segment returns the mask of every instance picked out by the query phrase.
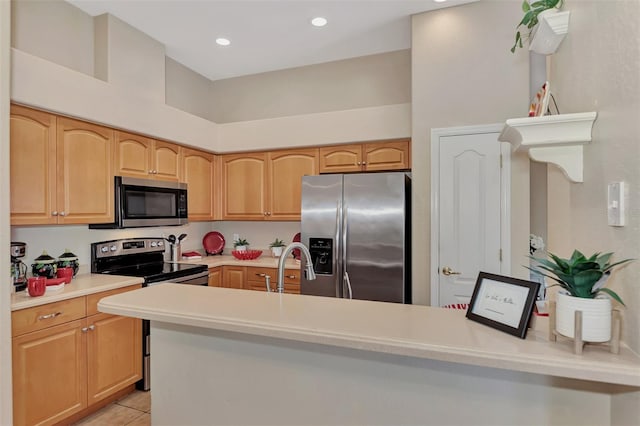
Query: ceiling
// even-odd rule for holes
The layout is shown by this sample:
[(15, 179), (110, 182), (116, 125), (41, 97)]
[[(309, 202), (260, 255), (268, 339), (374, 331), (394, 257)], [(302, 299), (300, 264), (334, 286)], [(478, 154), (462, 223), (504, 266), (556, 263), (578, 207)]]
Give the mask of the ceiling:
[[(448, 0), (442, 3), (431, 0), (66, 0), (92, 16), (110, 13), (165, 45), (166, 55), (210, 79), (215, 80), (410, 48), (411, 38), (410, 15), (426, 11), (468, 3), (478, 0)], [(318, 15), (328, 19), (328, 24), (323, 28), (312, 27), (310, 20)], [(230, 39), (232, 44), (223, 48), (214, 42), (219, 36)]]

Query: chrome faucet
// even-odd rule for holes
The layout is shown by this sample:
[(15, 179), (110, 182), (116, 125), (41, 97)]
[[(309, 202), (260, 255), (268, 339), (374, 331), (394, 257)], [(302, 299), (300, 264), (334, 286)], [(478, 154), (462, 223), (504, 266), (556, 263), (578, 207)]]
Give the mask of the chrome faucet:
[(316, 275), (313, 268), (310, 252), (307, 247), (303, 244), (299, 242), (293, 242), (285, 248), (283, 253), (280, 257), (278, 267), (277, 292), (282, 293), (284, 292), (284, 282), (285, 262), (287, 257), (293, 249), (298, 248), (300, 249), (305, 258), (306, 264), (306, 280), (316, 280)]

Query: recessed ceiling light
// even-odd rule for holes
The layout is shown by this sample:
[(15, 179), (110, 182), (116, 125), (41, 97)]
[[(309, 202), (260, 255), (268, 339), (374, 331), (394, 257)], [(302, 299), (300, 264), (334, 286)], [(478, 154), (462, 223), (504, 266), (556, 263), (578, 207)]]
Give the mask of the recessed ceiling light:
[(316, 17), (311, 20), (311, 24), (317, 27), (322, 27), (326, 25), (328, 21), (327, 20), (326, 18), (320, 17)]
[(217, 44), (221, 46), (227, 46), (231, 44), (230, 40), (226, 38), (217, 38), (216, 41)]

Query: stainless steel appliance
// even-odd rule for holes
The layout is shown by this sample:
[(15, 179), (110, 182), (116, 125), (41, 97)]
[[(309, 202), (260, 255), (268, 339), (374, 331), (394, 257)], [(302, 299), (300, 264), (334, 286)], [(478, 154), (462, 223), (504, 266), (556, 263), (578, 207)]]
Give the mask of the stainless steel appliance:
[(10, 250), (11, 262), (11, 279), (14, 287), (14, 291), (21, 291), (25, 289), (27, 284), (27, 267), (25, 263), (23, 263), (21, 259), (26, 255), (26, 243), (22, 242), (11, 242)]
[[(140, 277), (144, 278), (143, 287), (169, 282), (181, 284), (206, 286), (208, 282), (208, 267), (204, 265), (164, 262), (165, 243), (163, 238), (131, 238), (125, 239), (97, 242), (91, 244), (91, 273), (97, 273)], [(150, 390), (150, 331), (149, 321), (143, 320), (143, 357), (141, 361), (143, 368), (143, 379), (137, 383), (137, 388), (145, 390)]]
[(116, 176), (114, 190), (115, 222), (104, 224), (89, 224), (90, 229), (104, 229), (161, 226), (174, 226), (188, 223), (187, 194), (187, 183), (159, 181)]
[[(309, 248), (316, 276), (316, 280), (301, 279), (301, 294), (403, 303), (411, 303), (411, 195), (409, 175), (403, 172), (389, 173), (371, 173), (306, 176), (302, 179), (301, 239), (303, 244)], [(303, 270), (306, 265), (303, 258)]]

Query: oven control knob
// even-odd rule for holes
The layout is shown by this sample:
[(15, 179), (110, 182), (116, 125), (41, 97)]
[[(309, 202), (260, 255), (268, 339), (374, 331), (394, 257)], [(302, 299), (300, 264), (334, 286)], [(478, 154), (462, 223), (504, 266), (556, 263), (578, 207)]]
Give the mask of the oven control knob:
[(156, 241), (152, 241), (150, 245), (152, 246), (150, 247), (155, 247), (157, 246), (157, 242)]
[(157, 245), (158, 247), (162, 247), (164, 245), (162, 241), (158, 241)]
[(117, 246), (116, 245), (112, 245), (110, 248), (111, 251), (114, 252), (117, 250)]
[(103, 253), (107, 253), (109, 250), (110, 249), (106, 246), (102, 246), (104, 247), (101, 247), (100, 251)]

